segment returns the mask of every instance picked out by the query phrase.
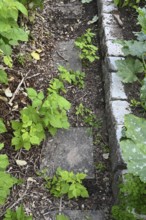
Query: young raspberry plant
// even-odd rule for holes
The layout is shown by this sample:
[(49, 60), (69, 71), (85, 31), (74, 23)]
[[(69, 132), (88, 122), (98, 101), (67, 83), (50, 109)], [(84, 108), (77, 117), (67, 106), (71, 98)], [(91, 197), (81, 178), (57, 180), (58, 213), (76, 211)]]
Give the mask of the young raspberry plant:
[(95, 34), (91, 32), (91, 29), (87, 29), (85, 34), (84, 34), (80, 37), (78, 37), (75, 41), (75, 46), (79, 48), (81, 51), (80, 57), (82, 60), (86, 60), (90, 62), (91, 63), (95, 61), (96, 59), (100, 59), (99, 58), (96, 54), (98, 49), (97, 47), (93, 45), (92, 41), (94, 36), (95, 36)]
[(83, 185), (83, 183), (82, 183), (86, 176), (87, 175), (83, 173), (79, 173), (75, 174), (72, 172), (67, 171), (60, 168), (58, 168), (55, 175), (53, 176), (52, 180), (49, 180), (46, 185), (47, 188), (50, 189), (51, 194), (52, 194), (56, 197), (62, 197), (66, 194), (68, 198), (71, 199), (79, 197), (85, 198), (89, 197), (88, 191), (87, 190)]

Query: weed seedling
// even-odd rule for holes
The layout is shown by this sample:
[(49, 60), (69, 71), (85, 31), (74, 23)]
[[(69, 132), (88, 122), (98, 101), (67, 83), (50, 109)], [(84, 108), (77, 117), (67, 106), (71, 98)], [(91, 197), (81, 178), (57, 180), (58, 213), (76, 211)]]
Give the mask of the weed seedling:
[(105, 171), (106, 167), (104, 163), (100, 162), (99, 161), (96, 165), (96, 169), (100, 171)]
[(57, 219), (60, 220), (69, 220), (67, 216), (64, 216), (61, 212), (63, 211), (61, 210), (62, 204), (62, 198), (67, 195), (68, 199), (71, 199), (80, 197), (85, 198), (89, 197), (89, 195), (87, 190), (83, 185), (83, 180), (85, 179), (86, 175), (87, 174), (81, 173), (74, 174), (71, 170), (71, 172), (64, 170), (60, 168), (57, 168), (56, 172), (52, 179), (47, 177), (47, 175), (43, 173), (42, 173), (46, 182), (46, 188), (49, 189), (50, 193), (54, 196), (61, 199), (60, 200), (59, 215), (57, 215)]
[(84, 34), (80, 37), (77, 38), (75, 42), (76, 47), (78, 47), (81, 51), (80, 58), (84, 60), (86, 60), (92, 63), (93, 62), (97, 59), (99, 59), (99, 58), (96, 54), (98, 49), (97, 47), (93, 45), (92, 41), (94, 36), (95, 36), (95, 34), (91, 32), (91, 29), (87, 29), (85, 34)]
[(76, 114), (78, 118), (79, 114), (83, 120), (84, 123), (92, 127), (96, 128), (100, 128), (101, 126), (101, 121), (99, 120), (97, 120), (96, 116), (90, 109), (85, 107), (81, 102), (79, 105), (79, 106), (76, 107)]

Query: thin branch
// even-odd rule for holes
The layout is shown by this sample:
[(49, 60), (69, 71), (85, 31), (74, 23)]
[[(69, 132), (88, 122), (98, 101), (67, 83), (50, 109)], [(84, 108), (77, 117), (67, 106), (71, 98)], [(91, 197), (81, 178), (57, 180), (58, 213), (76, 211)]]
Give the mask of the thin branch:
[(19, 91), (21, 87), (21, 85), (25, 82), (23, 81), (27, 78), (27, 74), (28, 75), (30, 71), (26, 73), (26, 74), (22, 79), (18, 85), (14, 93), (13, 94), (13, 95), (8, 104), (11, 106), (12, 106), (12, 103), (15, 97)]
[(30, 79), (37, 76), (41, 74), (42, 73), (38, 73), (31, 76), (29, 76), (25, 79)]
[(59, 214), (63, 213), (62, 212), (62, 196), (60, 199), (59, 210)]

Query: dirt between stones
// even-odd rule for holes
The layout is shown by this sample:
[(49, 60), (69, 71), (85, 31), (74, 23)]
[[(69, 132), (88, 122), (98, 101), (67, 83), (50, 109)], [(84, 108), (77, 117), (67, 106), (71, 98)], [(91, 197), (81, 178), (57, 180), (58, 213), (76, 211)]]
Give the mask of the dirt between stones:
[[(97, 14), (97, 6), (96, 0), (89, 4), (82, 5), (79, 1), (75, 1), (45, 0), (43, 11), (38, 11), (33, 25), (27, 24), (31, 30), (31, 37), (28, 43), (20, 45), (20, 47), (15, 48), (14, 63), (13, 69), (8, 69), (10, 81), (9, 88), (13, 93), (23, 77), (27, 72), (29, 77), (25, 81), (14, 100), (12, 106), (8, 106), (4, 100), (0, 99), (1, 110), (0, 115), (4, 120), (7, 126), (8, 132), (0, 137), (5, 144), (5, 148), (1, 151), (9, 156), (10, 165), (8, 171), (16, 177), (24, 180), (22, 185), (14, 186), (8, 199), (5, 205), (0, 208), (0, 219), (2, 219), (7, 208), (15, 208), (22, 203), (27, 214), (32, 213), (34, 219), (38, 220), (45, 219), (45, 212), (58, 210), (59, 204), (59, 199), (54, 198), (45, 188), (43, 179), (37, 175), (40, 167), (41, 157), (41, 147), (34, 147), (29, 151), (22, 149), (16, 152), (10, 144), (12, 136), (12, 131), (10, 127), (10, 120), (19, 118), (19, 113), (22, 108), (26, 106), (29, 102), (26, 96), (25, 87), (33, 87), (39, 91), (41, 90), (45, 92), (49, 84), (50, 80), (58, 75), (56, 68), (54, 68), (53, 58), (54, 50), (58, 42), (74, 39), (84, 33), (87, 28), (91, 28), (96, 35), (93, 43), (98, 46), (98, 34), (99, 32), (97, 22), (88, 26), (88, 22)], [(95, 210), (99, 209), (103, 210), (106, 215), (106, 219), (110, 219), (109, 211), (112, 203), (111, 186), (111, 177), (109, 157), (108, 156), (109, 150), (104, 107), (104, 94), (102, 82), (102, 74), (100, 66), (100, 58), (99, 61), (89, 64), (83, 65), (83, 70), (86, 74), (85, 81), (85, 88), (82, 90), (72, 86), (67, 88), (66, 98), (72, 103), (72, 107), (68, 115), (72, 127), (78, 127), (87, 126), (82, 119), (76, 116), (76, 107), (81, 103), (88, 108), (95, 114), (101, 125), (93, 129), (94, 154), (95, 176), (95, 180), (86, 180), (85, 183), (90, 195), (89, 199), (77, 199), (71, 200), (65, 199), (63, 202), (63, 209), (90, 210)], [(40, 61), (31, 60), (30, 53), (37, 49), (41, 49), (40, 57)], [(17, 159), (27, 161), (27, 166), (19, 166), (15, 163)], [(20, 63), (19, 56), (20, 54), (24, 55), (25, 61)], [(4, 96), (4, 87), (0, 85), (0, 95)], [(99, 168), (101, 163), (105, 169)]]

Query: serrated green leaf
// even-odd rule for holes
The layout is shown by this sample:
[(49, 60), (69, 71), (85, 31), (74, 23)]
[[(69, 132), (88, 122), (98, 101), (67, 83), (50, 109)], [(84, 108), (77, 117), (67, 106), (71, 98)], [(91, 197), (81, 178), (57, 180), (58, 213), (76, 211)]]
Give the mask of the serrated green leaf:
[(146, 8), (144, 7), (142, 8), (137, 8), (138, 16), (137, 21), (138, 19), (138, 25), (139, 23), (142, 29), (142, 32), (146, 34)]
[(11, 122), (12, 126), (12, 127), (14, 130), (18, 130), (22, 128), (22, 123), (21, 122), (12, 120)]
[(0, 69), (0, 83), (8, 84), (8, 81), (7, 74), (4, 70)]
[(7, 167), (9, 164), (8, 158), (7, 155), (3, 154), (1, 154), (0, 157), (0, 205), (3, 205), (5, 202), (7, 197), (10, 193), (10, 188), (15, 184), (18, 182), (16, 178), (13, 177), (5, 171)]
[(9, 56), (4, 56), (3, 60), (5, 64), (6, 65), (10, 68), (12, 68), (13, 64), (12, 58)]
[(14, 3), (14, 4), (20, 12), (27, 16), (28, 16), (28, 12), (26, 8), (25, 9), (24, 5), (17, 1), (15, 2)]
[(7, 131), (4, 123), (2, 119), (0, 117), (0, 133), (3, 133)]
[(69, 220), (68, 216), (67, 216), (63, 214), (60, 214), (56, 216), (56, 220)]
[(24, 209), (22, 205), (19, 206), (21, 207), (18, 207), (16, 211), (15, 211), (8, 209), (7, 209), (4, 220), (32, 220), (32, 216), (27, 216), (24, 211)]
[(0, 143), (0, 149), (1, 151), (4, 147), (4, 143)]
[(81, 197), (84, 198), (88, 198), (89, 196), (89, 194), (86, 188), (84, 186), (84, 190), (83, 188), (81, 192)]
[(78, 181), (85, 179), (85, 178), (87, 175), (83, 173), (78, 173), (77, 172), (76, 177)]
[(44, 93), (42, 91), (38, 93), (38, 99), (43, 100), (44, 98)]
[(127, 139), (121, 140), (120, 145), (122, 150), (122, 154), (124, 159), (127, 164), (128, 170), (128, 172), (138, 176), (140, 177), (141, 181), (146, 182), (146, 136), (146, 120), (142, 118), (137, 117), (131, 114), (125, 116), (125, 120), (126, 132), (125, 132)]
[(27, 90), (28, 97), (31, 99), (33, 99), (37, 97), (37, 93), (35, 89), (31, 88), (27, 88), (26, 90)]
[(7, 56), (11, 55), (12, 51), (12, 50), (11, 46), (7, 44), (1, 39), (0, 40), (0, 49), (3, 51), (4, 55), (8, 55)]
[(146, 108), (146, 76), (143, 81), (143, 84), (140, 90), (140, 97), (141, 101)]
[(146, 52), (146, 42), (144, 41), (145, 42), (133, 40), (126, 41), (118, 40), (120, 41), (115, 41), (118, 43), (122, 45), (123, 46), (122, 50), (125, 56), (126, 56), (130, 55), (135, 57), (142, 58), (143, 54), (144, 56)]
[(6, 32), (2, 33), (1, 34), (1, 35), (9, 40), (9, 44), (12, 45), (18, 45), (18, 41), (28, 41), (28, 34), (21, 28), (16, 27), (18, 28), (13, 28), (9, 30), (5, 33)]
[(5, 170), (9, 164), (8, 158), (7, 155), (3, 154), (4, 155), (0, 155), (0, 170)]
[(144, 70), (143, 63), (141, 62), (137, 59), (136, 60), (133, 58), (127, 58), (124, 60), (117, 60), (116, 63), (118, 70), (117, 74), (119, 75), (124, 83), (131, 83), (135, 81), (137, 81), (138, 77), (137, 78), (138, 73), (142, 73)]

